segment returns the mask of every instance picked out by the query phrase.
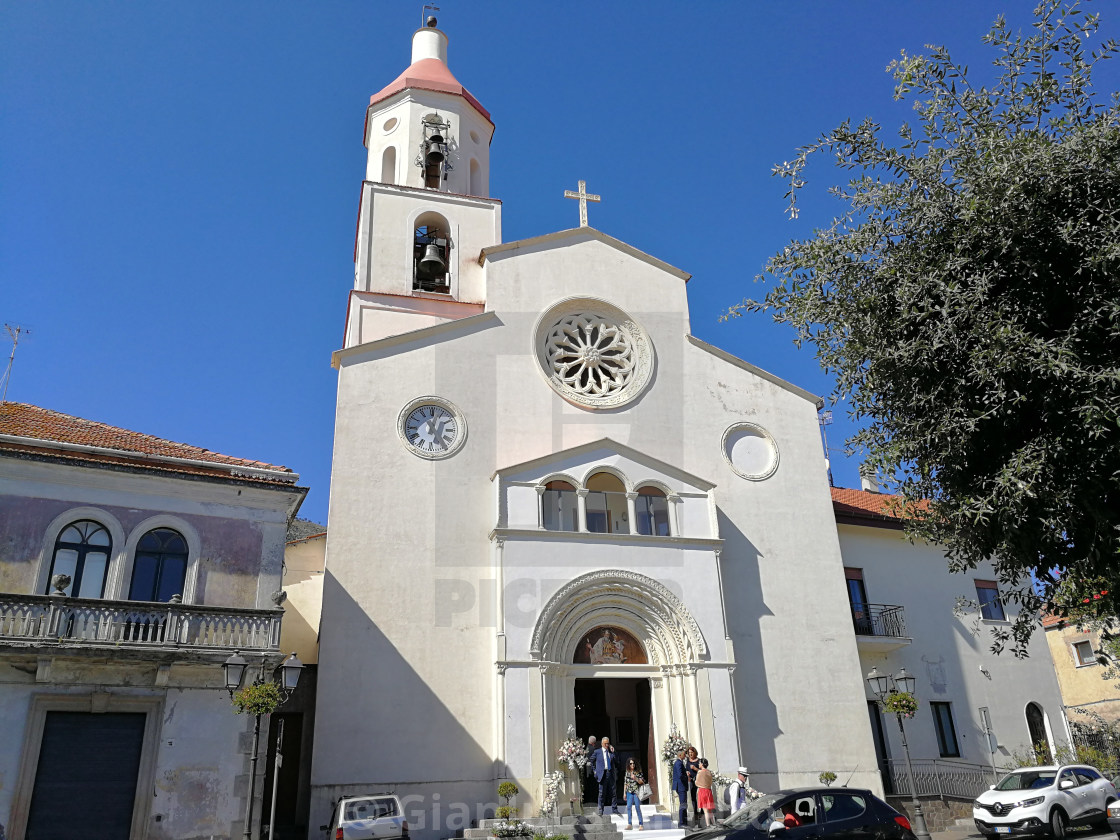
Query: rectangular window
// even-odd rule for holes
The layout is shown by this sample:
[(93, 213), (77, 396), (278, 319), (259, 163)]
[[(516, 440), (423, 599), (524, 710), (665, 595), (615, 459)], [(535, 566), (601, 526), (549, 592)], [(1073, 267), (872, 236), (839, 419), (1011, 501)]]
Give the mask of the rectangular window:
[(1078, 666), (1083, 666), (1097, 664), (1096, 658), (1090, 641), (1086, 640), (1073, 643), (1072, 647), (1075, 660)]
[(862, 569), (846, 567), (845, 572), (846, 583), (855, 630), (858, 635), (874, 635), (874, 629), (871, 619), (863, 576)]
[(989, 620), (1002, 621), (1006, 620), (1004, 609), (999, 595), (998, 586), (995, 581), (975, 580), (977, 596), (983, 618)]
[(950, 703), (946, 702), (931, 702), (930, 706), (933, 713), (939, 749), (941, 757), (960, 757)]

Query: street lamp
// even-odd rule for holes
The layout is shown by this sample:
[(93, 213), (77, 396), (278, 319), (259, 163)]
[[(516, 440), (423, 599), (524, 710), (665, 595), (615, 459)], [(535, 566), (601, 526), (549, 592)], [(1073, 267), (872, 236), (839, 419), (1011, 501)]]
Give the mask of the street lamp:
[[(896, 675), (880, 674), (877, 667), (873, 667), (866, 679), (877, 699), (881, 704), (892, 694), (901, 692), (913, 695), (916, 679), (902, 667)], [(914, 835), (921, 840), (930, 840), (930, 836), (918, 797), (912, 765), (901, 712), (896, 712), (897, 719), (905, 755), (914, 817)]]
[[(242, 836), (247, 840), (251, 840), (252, 817), (255, 792), (255, 780), (258, 757), (261, 715), (258, 711), (255, 715), (253, 741), (244, 831)], [(281, 703), (287, 700), (296, 688), (303, 665), (294, 652), (279, 666), (280, 676), (277, 684), (281, 694)], [(231, 697), (241, 685), (249, 663), (240, 655), (240, 651), (235, 651), (223, 664), (226, 687)], [(262, 657), (257, 676), (252, 684), (261, 685), (265, 683), (266, 658)]]

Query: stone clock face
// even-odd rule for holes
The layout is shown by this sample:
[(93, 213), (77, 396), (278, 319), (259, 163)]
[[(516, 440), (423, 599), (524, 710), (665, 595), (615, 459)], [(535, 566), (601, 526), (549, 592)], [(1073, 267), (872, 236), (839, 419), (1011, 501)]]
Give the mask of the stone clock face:
[(411, 401), (402, 411), (398, 420), (398, 433), (405, 444), (415, 455), (430, 459), (436, 459), (451, 456), (461, 447), (466, 437), (466, 423), (460, 411), (449, 401), (430, 396)]

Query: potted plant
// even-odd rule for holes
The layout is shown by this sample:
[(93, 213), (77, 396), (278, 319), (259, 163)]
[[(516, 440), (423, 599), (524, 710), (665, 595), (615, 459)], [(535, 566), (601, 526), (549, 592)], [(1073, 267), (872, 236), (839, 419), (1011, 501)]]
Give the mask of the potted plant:
[(498, 796), (504, 800), (505, 804), (496, 809), (496, 815), (502, 822), (491, 830), (491, 835), (495, 838), (524, 838), (532, 835), (532, 830), (527, 824), (519, 820), (510, 819), (516, 814), (516, 809), (509, 803), (519, 792), (519, 787), (513, 782), (507, 781), (501, 783), (498, 787)]

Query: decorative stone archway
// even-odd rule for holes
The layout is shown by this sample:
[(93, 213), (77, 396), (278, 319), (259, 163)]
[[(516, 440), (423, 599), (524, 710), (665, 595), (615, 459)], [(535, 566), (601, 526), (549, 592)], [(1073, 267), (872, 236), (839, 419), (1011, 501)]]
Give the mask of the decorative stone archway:
[[(535, 702), (530, 702), (531, 730), (534, 734), (533, 773), (541, 779), (553, 769), (555, 750), (564, 739), (568, 725), (575, 722), (574, 689), (577, 678), (645, 678), (649, 680), (653, 725), (650, 736), (658, 751), (674, 723), (701, 751), (714, 756), (716, 743), (714, 706), (722, 704), (715, 697), (730, 699), (730, 663), (712, 663), (708, 645), (697, 622), (683, 601), (659, 581), (637, 572), (605, 568), (578, 576), (560, 588), (545, 604), (533, 627), (529, 655), (538, 665), (539, 678), (532, 690)], [(643, 647), (649, 662), (641, 664), (575, 664), (575, 649), (591, 630), (607, 626), (618, 628), (633, 636)], [(662, 762), (646, 771), (657, 774), (662, 804), (666, 804), (670, 787), (667, 766)], [(733, 718), (734, 710), (729, 702), (717, 712)]]
[(623, 626), (644, 644), (652, 664), (682, 666), (708, 658), (708, 649), (697, 623), (680, 599), (658, 581), (639, 573), (621, 570), (599, 570), (576, 577), (553, 595), (542, 610), (535, 625), (531, 645), (531, 654), (534, 659), (557, 663), (570, 663), (575, 646), (581, 637), (597, 625), (612, 622)]

